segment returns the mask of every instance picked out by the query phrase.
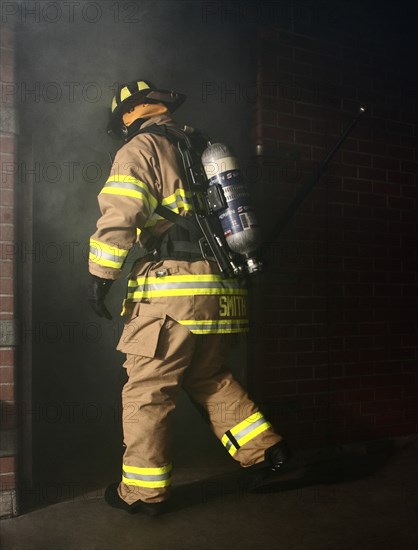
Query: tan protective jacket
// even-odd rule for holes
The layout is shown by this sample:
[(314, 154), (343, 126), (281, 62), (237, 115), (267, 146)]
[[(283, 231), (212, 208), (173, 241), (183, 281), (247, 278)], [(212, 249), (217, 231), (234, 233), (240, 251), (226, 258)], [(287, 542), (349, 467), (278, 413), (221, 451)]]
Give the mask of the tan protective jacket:
[[(160, 237), (172, 224), (155, 213), (156, 206), (160, 204), (183, 216), (190, 215), (193, 210), (189, 192), (185, 190), (182, 163), (178, 149), (164, 136), (144, 133), (134, 137), (118, 151), (108, 179), (98, 197), (101, 216), (97, 223), (97, 230), (90, 239), (89, 269), (92, 274), (105, 279), (116, 279), (120, 277), (122, 268), (129, 252), (136, 242), (144, 246), (151, 237)], [(246, 311), (246, 289), (238, 278), (225, 279), (220, 274), (216, 262), (204, 260), (190, 262), (175, 260), (167, 260), (156, 262), (141, 260), (136, 262), (129, 277), (124, 309), (131, 313), (135, 303), (136, 314), (146, 317), (164, 319), (166, 315), (184, 325), (192, 332), (200, 334), (245, 332), (249, 329)], [(142, 124), (142, 128), (155, 124), (175, 125), (170, 115), (165, 114), (152, 117)]]

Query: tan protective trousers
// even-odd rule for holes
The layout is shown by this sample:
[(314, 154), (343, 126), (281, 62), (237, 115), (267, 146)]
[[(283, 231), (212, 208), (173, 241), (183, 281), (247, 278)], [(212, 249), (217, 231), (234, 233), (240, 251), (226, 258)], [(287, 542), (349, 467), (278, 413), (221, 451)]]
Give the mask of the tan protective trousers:
[(124, 441), (126, 448), (123, 459), (123, 477), (118, 489), (120, 495), (129, 505), (138, 500), (146, 502), (158, 502), (168, 499), (170, 487), (171, 453), (171, 419), (181, 387), (207, 411), (213, 431), (233, 457), (245, 468), (264, 460), (264, 451), (282, 439), (274, 430), (229, 371), (224, 366), (224, 361), (237, 336), (229, 334), (217, 334), (197, 335), (167, 316), (161, 328), (154, 357), (147, 357), (129, 353), (124, 364), (129, 378), (122, 391)]

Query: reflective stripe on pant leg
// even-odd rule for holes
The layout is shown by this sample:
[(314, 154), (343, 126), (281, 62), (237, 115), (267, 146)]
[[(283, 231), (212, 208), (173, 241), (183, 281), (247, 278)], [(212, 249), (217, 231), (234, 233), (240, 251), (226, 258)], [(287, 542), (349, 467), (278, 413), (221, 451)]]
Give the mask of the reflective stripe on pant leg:
[(171, 464), (158, 468), (143, 468), (130, 466), (123, 464), (123, 470), (122, 481), (127, 485), (131, 485), (139, 487), (151, 488), (166, 487), (171, 484), (171, 474), (172, 466)]
[(230, 454), (234, 456), (238, 449), (267, 429), (271, 427), (271, 423), (267, 421), (260, 411), (248, 417), (228, 431), (224, 434), (221, 440), (223, 444)]

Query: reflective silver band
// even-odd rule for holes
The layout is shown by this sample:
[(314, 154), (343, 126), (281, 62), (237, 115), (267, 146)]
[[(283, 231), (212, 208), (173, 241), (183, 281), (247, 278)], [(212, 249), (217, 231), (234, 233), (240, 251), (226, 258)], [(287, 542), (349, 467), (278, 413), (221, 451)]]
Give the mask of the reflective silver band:
[(123, 263), (124, 260), (128, 253), (128, 250), (124, 251), (123, 250), (123, 255), (112, 254), (105, 251), (95, 246), (91, 245), (90, 246), (90, 252), (98, 258), (105, 259), (116, 262)]
[(123, 469), (123, 475), (128, 479), (133, 479), (143, 481), (157, 481), (166, 480), (170, 478), (171, 476), (171, 472), (160, 474), (153, 475), (137, 474), (129, 472), (124, 471)]
[(234, 434), (235, 439), (239, 442), (239, 438), (240, 439), (252, 431), (259, 426), (265, 423), (266, 419), (262, 417), (249, 425), (249, 426), (243, 429), (239, 432), (236, 434)]

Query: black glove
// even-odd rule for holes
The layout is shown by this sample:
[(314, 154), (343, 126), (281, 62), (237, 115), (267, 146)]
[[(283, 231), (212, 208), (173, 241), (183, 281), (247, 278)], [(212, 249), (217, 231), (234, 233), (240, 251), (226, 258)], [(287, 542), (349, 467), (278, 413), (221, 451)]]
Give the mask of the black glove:
[(111, 320), (112, 316), (104, 304), (104, 300), (114, 280), (105, 279), (92, 275), (92, 281), (87, 290), (87, 300), (94, 311), (98, 316), (107, 318), (107, 319)]

